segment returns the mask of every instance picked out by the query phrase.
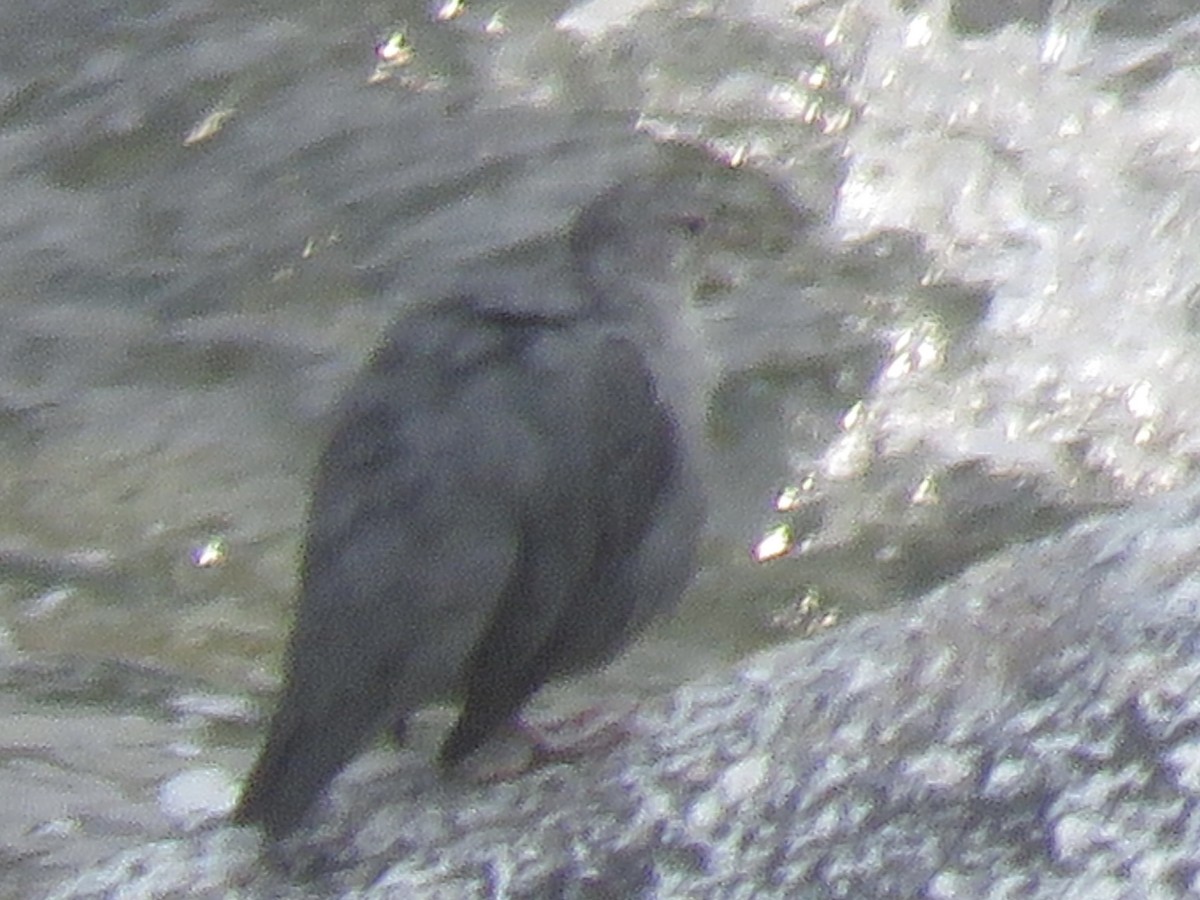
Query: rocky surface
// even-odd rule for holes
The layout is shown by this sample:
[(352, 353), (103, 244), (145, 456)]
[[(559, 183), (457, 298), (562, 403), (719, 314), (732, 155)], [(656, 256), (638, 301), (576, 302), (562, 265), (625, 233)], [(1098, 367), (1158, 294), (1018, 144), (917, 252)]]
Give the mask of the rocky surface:
[(418, 754), (374, 755), (342, 779), (318, 826), (267, 858), (250, 830), (222, 828), (130, 851), (54, 894), (59, 900), (108, 896), (118, 887), (140, 896), (355, 897), (1153, 897), (1185, 896), (1196, 889), (1200, 784), (1200, 492), (1194, 491), (1084, 523), (1064, 535), (1002, 553), (907, 610), (869, 616), (817, 640), (780, 647), (642, 706), (620, 748), (577, 763), (552, 767), (500, 784), (444, 783)]

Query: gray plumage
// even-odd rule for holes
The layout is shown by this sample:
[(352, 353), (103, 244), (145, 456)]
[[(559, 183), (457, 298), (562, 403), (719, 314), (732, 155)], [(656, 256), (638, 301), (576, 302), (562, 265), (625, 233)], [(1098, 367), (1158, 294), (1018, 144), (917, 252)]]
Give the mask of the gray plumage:
[(693, 573), (704, 508), (692, 458), (704, 410), (704, 385), (696, 370), (706, 359), (689, 319), (687, 281), (695, 277), (685, 252), (713, 213), (712, 178), (698, 171), (619, 186), (583, 211), (570, 236), (565, 278), (538, 281), (505, 268), (492, 289), (479, 279), (446, 300), (414, 310), (396, 323), (341, 404), (334, 433), (318, 467), (302, 569), (301, 594), (286, 660), (286, 682), (264, 749), (248, 781), (234, 819), (262, 825), (273, 838), (292, 832), (323, 789), (376, 732), (432, 701), (457, 700), (463, 708), (438, 757), (450, 768), (480, 746), (549, 679), (605, 664), (655, 616), (674, 606)]

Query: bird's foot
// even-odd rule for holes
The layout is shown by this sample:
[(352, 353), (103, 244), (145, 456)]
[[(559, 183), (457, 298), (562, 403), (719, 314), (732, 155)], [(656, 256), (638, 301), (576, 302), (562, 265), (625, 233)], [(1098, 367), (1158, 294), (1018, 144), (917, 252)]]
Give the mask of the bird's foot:
[(534, 768), (561, 763), (568, 763), (611, 750), (629, 738), (632, 733), (627, 714), (617, 714), (613, 710), (593, 707), (559, 720), (541, 721), (535, 726), (521, 720), (519, 727), (529, 736)]
[(610, 750), (622, 743), (632, 734), (628, 715), (610, 709), (590, 708), (571, 716), (555, 720), (541, 720), (535, 725), (519, 718), (508, 724), (487, 744), (460, 765), (460, 774), (477, 783), (497, 783), (512, 780), (547, 766), (573, 763)]

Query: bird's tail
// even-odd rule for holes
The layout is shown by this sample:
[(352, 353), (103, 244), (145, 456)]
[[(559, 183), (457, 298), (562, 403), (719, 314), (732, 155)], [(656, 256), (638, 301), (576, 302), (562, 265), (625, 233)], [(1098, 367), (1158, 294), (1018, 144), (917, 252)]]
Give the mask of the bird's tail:
[(247, 781), (233, 818), (236, 824), (260, 824), (271, 839), (278, 840), (295, 830), (321, 793), (370, 737), (379, 720), (376, 710), (361, 702), (349, 703), (329, 714), (305, 705), (303, 699), (292, 693), (284, 698), (272, 722), (266, 743)]

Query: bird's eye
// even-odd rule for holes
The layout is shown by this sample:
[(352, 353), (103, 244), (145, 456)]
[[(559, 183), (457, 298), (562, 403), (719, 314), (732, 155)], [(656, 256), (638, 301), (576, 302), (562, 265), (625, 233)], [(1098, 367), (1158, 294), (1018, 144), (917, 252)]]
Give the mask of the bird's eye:
[(679, 226), (683, 231), (692, 236), (697, 236), (705, 231), (709, 224), (707, 218), (702, 215), (697, 214), (682, 216), (679, 221)]

